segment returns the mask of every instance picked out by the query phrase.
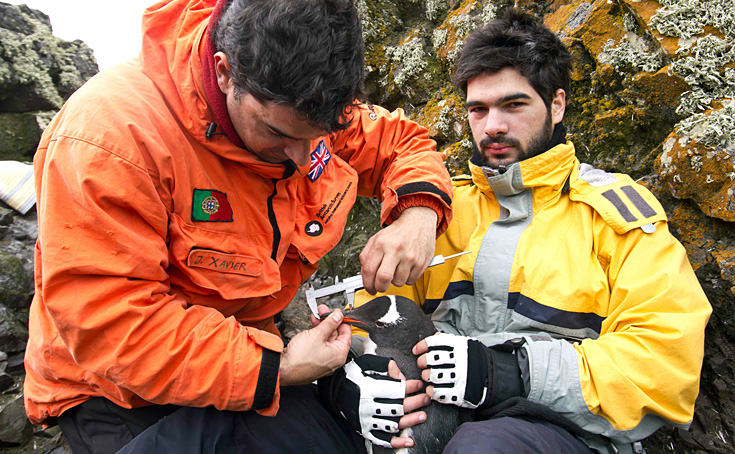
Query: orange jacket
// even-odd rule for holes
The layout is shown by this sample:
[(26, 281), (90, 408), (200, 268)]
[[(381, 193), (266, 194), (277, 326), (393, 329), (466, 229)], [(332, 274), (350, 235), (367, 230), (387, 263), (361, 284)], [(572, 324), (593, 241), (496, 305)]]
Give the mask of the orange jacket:
[(205, 137), (206, 128), (215, 118), (202, 86), (202, 62), (207, 24), (215, 0), (179, 0), (153, 5), (144, 14), (144, 37), (141, 58), (96, 75), (69, 99), (44, 133), (35, 160), (40, 235), (36, 247), (36, 291), (30, 312), (30, 337), (26, 352), (25, 406), (31, 422), (40, 423), (94, 396), (102, 396), (123, 407), (137, 407), (150, 403), (207, 406), (233, 410), (255, 409), (268, 416), (277, 413), (279, 399), (278, 370), (282, 342), (271, 318), (290, 302), (300, 284), (316, 270), (318, 260), (340, 241), (348, 213), (358, 195), (380, 197), (383, 202), (382, 222), (388, 222), (401, 200), (420, 194), (439, 208), (442, 232), (450, 218), (451, 182), (426, 130), (407, 120), (400, 110), (392, 113), (372, 105), (357, 110), (349, 129), (314, 141), (311, 148), (332, 155), (316, 179), (309, 178), (309, 166), (299, 169), (262, 162), (221, 135)]

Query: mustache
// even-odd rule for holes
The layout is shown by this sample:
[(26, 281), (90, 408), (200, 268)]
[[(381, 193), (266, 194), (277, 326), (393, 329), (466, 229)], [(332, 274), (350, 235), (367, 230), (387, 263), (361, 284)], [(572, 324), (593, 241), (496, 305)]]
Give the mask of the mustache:
[(496, 136), (492, 136), (486, 135), (479, 143), (480, 148), (486, 148), (494, 144), (506, 145), (509, 146), (516, 147), (520, 146), (520, 142), (516, 139), (502, 135)]

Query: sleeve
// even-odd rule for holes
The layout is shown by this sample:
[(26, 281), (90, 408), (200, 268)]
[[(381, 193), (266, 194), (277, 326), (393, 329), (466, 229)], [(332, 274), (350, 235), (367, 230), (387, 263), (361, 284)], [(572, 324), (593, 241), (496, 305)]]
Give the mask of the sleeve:
[(529, 361), (530, 387), (528, 399), (545, 405), (572, 420), (585, 430), (623, 442), (632, 442), (646, 437), (665, 423), (687, 427), (692, 419), (697, 395), (704, 350), (704, 330), (712, 310), (688, 261), (684, 248), (670, 235), (665, 222), (658, 222), (656, 232), (649, 235), (636, 228), (624, 235), (617, 235), (607, 228), (608, 238), (600, 241), (610, 245), (608, 271), (611, 292), (609, 313), (603, 324), (600, 336), (595, 339), (585, 339), (578, 343), (538, 336), (525, 336), (525, 348)]
[(333, 134), (332, 141), (335, 152), (358, 172), (359, 181), (358, 194), (367, 197), (376, 197), (382, 201), (381, 223), (387, 226), (398, 214), (393, 212), (401, 200), (418, 195), (433, 199), (434, 203), (421, 204), (433, 208), (438, 214), (437, 234), (444, 232), (451, 218), (452, 187), (449, 175), (443, 163), (442, 155), (436, 151), (435, 142), (429, 138), (428, 130), (406, 118), (401, 109), (390, 112), (378, 106), (359, 104), (352, 113), (350, 126), (346, 130)]
[(219, 409), (238, 410), (254, 409), (271, 416), (278, 410), (279, 390), (277, 384), (282, 340), (276, 335), (239, 324), (234, 317), (226, 317), (213, 308), (189, 304), (182, 294), (171, 291), (167, 243), (168, 212), (156, 189), (158, 185), (142, 167), (110, 151), (79, 140), (62, 137), (51, 142), (41, 166), (42, 179), (39, 185), (39, 242), (42, 260), (42, 299), (56, 331), (79, 367), (152, 403), (203, 407), (212, 405)]

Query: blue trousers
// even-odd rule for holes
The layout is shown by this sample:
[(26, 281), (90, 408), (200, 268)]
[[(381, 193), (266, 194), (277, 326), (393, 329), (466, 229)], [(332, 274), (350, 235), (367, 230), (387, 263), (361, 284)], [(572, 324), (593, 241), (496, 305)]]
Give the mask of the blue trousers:
[(592, 450), (566, 430), (549, 422), (523, 417), (499, 417), (501, 418), (472, 422), (466, 422), (460, 425), (455, 434), (445, 448), (442, 454), (577, 454), (593, 454)]

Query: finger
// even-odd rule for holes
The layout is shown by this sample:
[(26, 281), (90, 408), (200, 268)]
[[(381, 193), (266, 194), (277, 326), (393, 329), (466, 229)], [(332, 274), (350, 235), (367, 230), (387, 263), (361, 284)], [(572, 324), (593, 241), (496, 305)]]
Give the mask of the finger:
[(406, 280), (406, 285), (414, 285), (420, 278), (427, 268), (433, 256), (430, 255), (417, 261), (411, 269), (409, 274)]
[(421, 355), (427, 352), (428, 350), (428, 346), (425, 340), (422, 340), (416, 344), (412, 349), (412, 353), (417, 356)]
[(406, 397), (403, 404), (404, 412), (406, 415), (429, 405), (431, 401), (430, 397), (426, 394), (422, 393), (417, 395)]
[(385, 292), (389, 289), (390, 284), (394, 277), (398, 264), (394, 255), (384, 255), (380, 264), (380, 266), (375, 274), (374, 287), (379, 292)]
[(423, 381), (428, 383), (430, 379), (431, 369), (423, 369), (421, 372), (421, 377)]
[(344, 317), (342, 311), (338, 309), (336, 309), (328, 316), (321, 320), (319, 324), (312, 329), (313, 332), (319, 336), (325, 341), (329, 339), (333, 332), (337, 331)]
[(417, 425), (426, 421), (426, 413), (423, 411), (418, 411), (413, 413), (405, 415), (399, 420), (399, 429), (403, 429)]
[(410, 259), (403, 257), (400, 262), (396, 268), (391, 282), (395, 287), (400, 287), (406, 284), (408, 280), (414, 266), (411, 263)]
[(401, 380), (405, 380), (405, 376), (402, 374), (395, 361), (391, 359), (388, 365), (388, 376), (395, 379)]
[(410, 395), (416, 393), (420, 391), (424, 388), (425, 385), (423, 381), (414, 379), (415, 380), (407, 380), (406, 383), (406, 395)]
[(339, 325), (335, 333), (335, 337), (329, 341), (335, 342), (344, 343), (349, 347), (351, 344), (352, 336), (352, 332), (350, 326), (344, 323)]
[(317, 306), (317, 311), (320, 316), (320, 318), (315, 317), (312, 313), (311, 315), (311, 322), (313, 327), (317, 326), (321, 321), (321, 316), (330, 312), (330, 308), (323, 304), (321, 304)]
[(408, 437), (393, 437), (390, 442), (391, 446), (395, 449), (414, 447), (414, 443), (412, 439)]
[(382, 254), (375, 251), (373, 237), (368, 242), (359, 256), (359, 260), (361, 265), (361, 274), (363, 281), (363, 287), (369, 294), (373, 295), (376, 293), (375, 286), (375, 274), (379, 266), (382, 259)]
[(427, 386), (425, 391), (426, 395), (430, 398), (433, 398), (434, 394), (434, 388), (432, 385), (428, 385), (430, 386)]
[(417, 358), (417, 365), (420, 370), (423, 370), (427, 368), (427, 359), (426, 354), (423, 354)]

